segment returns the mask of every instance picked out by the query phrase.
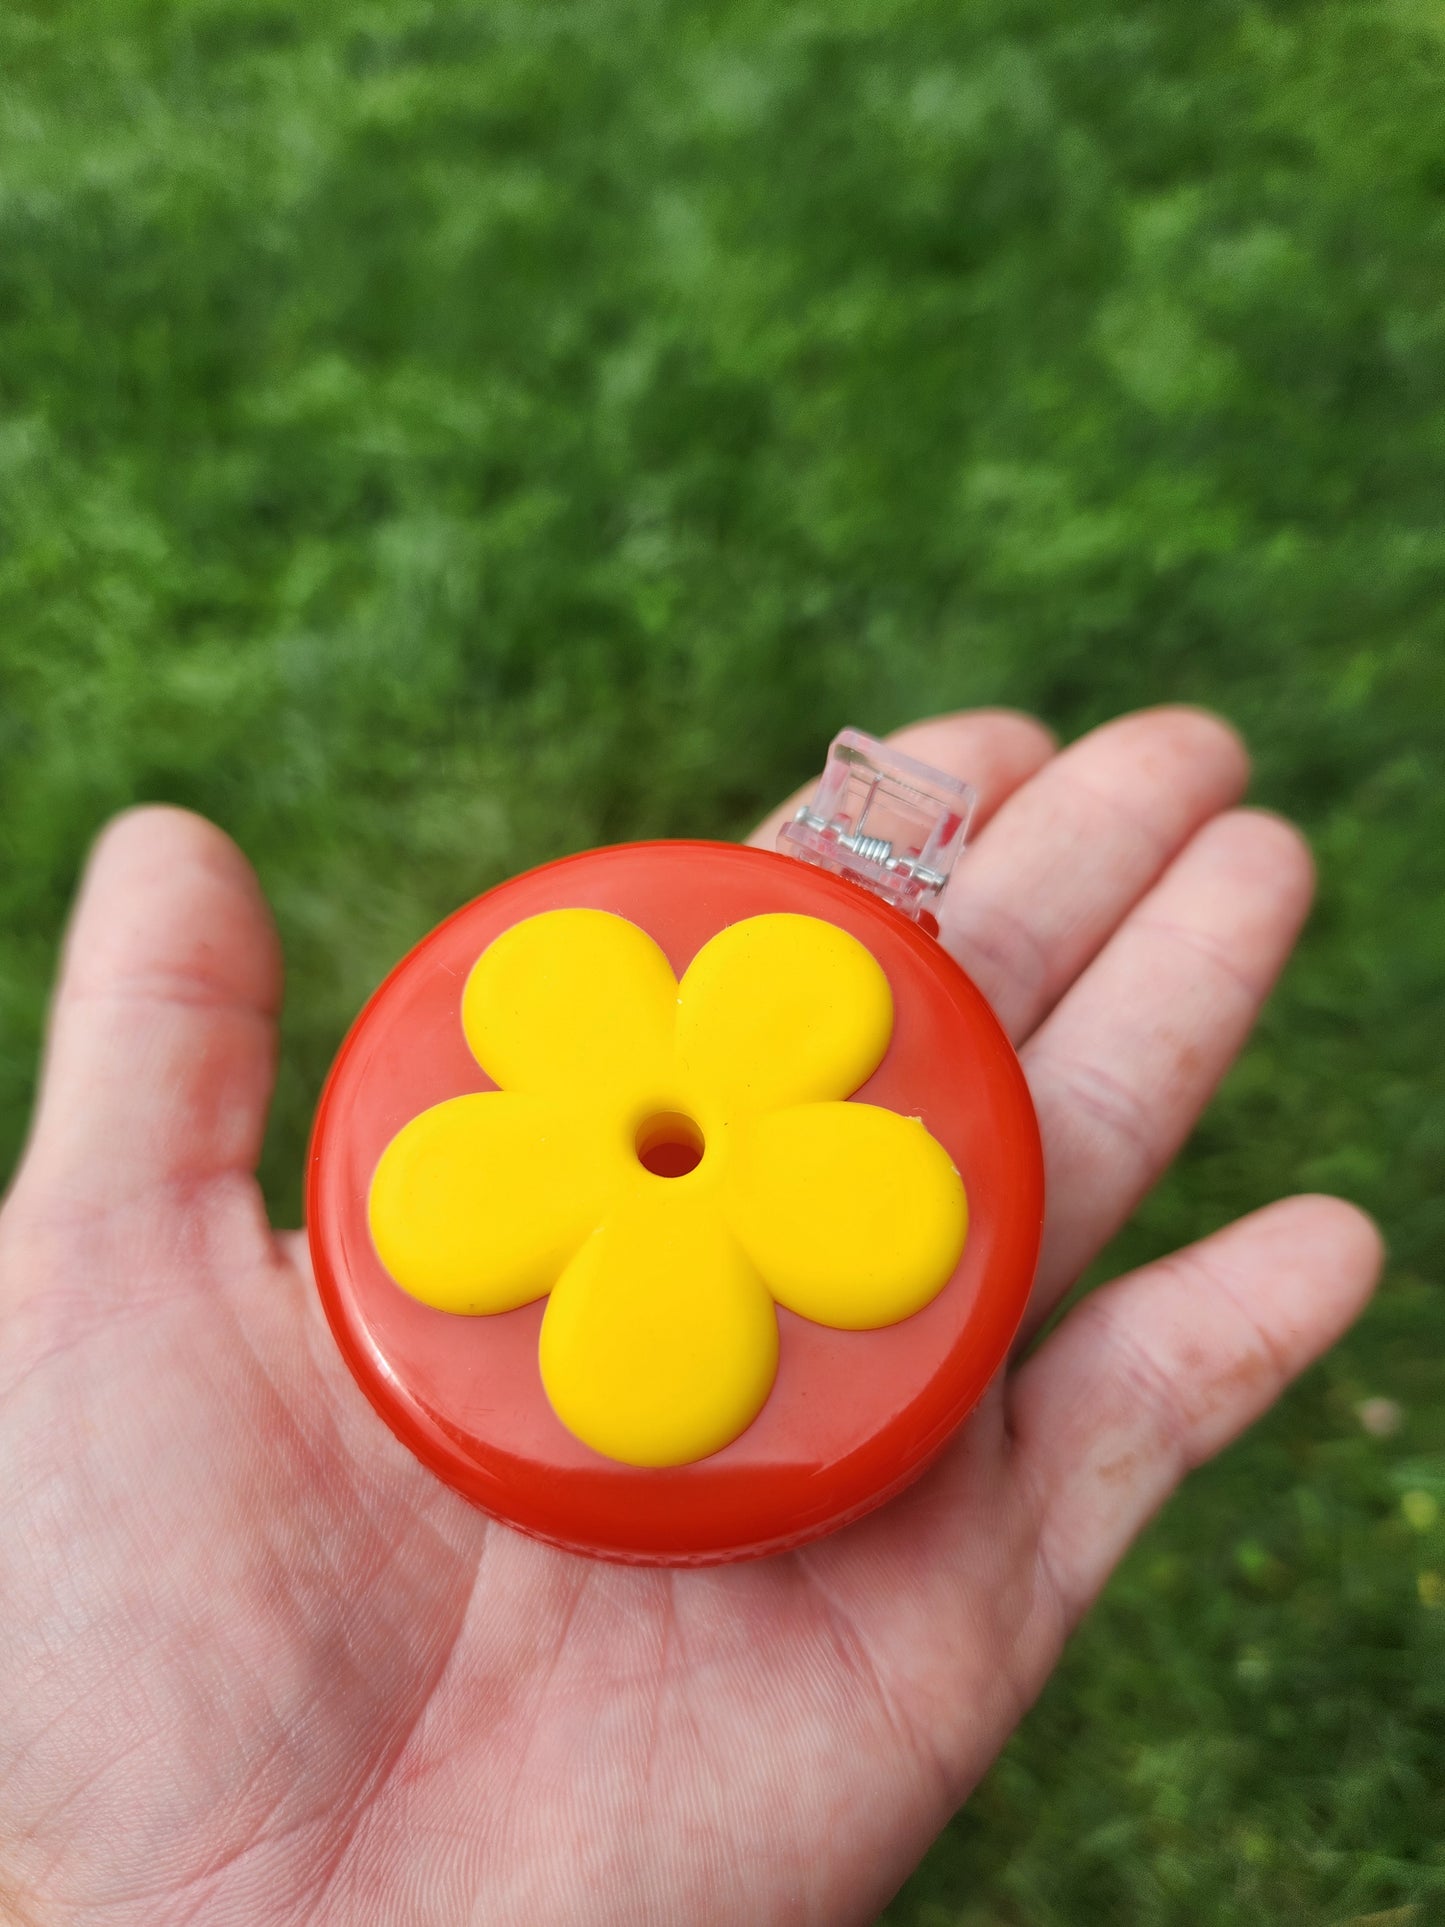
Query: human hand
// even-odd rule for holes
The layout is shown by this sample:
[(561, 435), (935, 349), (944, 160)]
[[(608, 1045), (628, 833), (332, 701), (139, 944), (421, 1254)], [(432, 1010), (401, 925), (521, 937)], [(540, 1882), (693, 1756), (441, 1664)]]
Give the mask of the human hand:
[[(179, 811), (147, 809), (118, 820), (93, 853), (66, 948), (34, 1131), (0, 1224), (0, 1918), (30, 1927), (402, 1923), (868, 1922), (999, 1751), (1123, 1549), (1184, 1473), (1233, 1439), (1360, 1311), (1380, 1263), (1376, 1231), (1353, 1207), (1322, 1197), (1281, 1202), (1095, 1293), (987, 1395), (937, 1466), (902, 1497), (834, 1538), (762, 1563), (698, 1571), (624, 1569), (564, 1555), (490, 1522), (437, 1482), (392, 1438), (349, 1377), (321, 1317), (301, 1236), (271, 1232), (253, 1176), (272, 1077), (280, 963), (270, 921), (246, 862), (216, 829)], [(1125, 717), (1057, 755), (1036, 723), (991, 712), (941, 719), (903, 733), (906, 748), (977, 783), (987, 822), (955, 881), (943, 935), (1020, 1046), (1044, 1132), (1050, 1207), (1027, 1338), (1164, 1169), (1238, 1049), (1305, 916), (1312, 876), (1300, 838), (1274, 818), (1232, 809), (1247, 779), (1244, 752), (1222, 724), (1188, 711)]]

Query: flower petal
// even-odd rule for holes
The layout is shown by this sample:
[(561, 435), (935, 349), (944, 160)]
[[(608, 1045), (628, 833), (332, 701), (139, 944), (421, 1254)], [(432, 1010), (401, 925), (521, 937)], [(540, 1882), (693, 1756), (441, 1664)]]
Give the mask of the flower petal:
[(893, 1008), (888, 978), (870, 951), (854, 937), (820, 918), (775, 912), (741, 921), (723, 929), (698, 952), (681, 981), (677, 1024), (678, 1060), (689, 1086), (725, 1103), (731, 1116), (812, 1100), (846, 1097), (868, 1078), (884, 1056), (892, 1032)]
[(943, 1148), (918, 1119), (866, 1104), (838, 1102), (796, 1106), (751, 1121), (739, 1131), (728, 1176), (727, 1211), (734, 1230), (778, 1302), (818, 1324), (862, 1330), (900, 1321), (928, 1303), (951, 1277), (962, 1250), (968, 1221), (963, 1184)]
[(652, 938), (625, 918), (592, 908), (542, 912), (519, 922), (489, 945), (472, 969), (463, 994), (462, 1019), (469, 1046), (486, 1071), (502, 1089), (580, 1097), (595, 1094), (614, 1104), (636, 1088), (650, 1088), (662, 1082), (670, 1065), (678, 986), (667, 958)]
[(541, 1370), (546, 1393), (563, 1424), (596, 1452), (632, 1465), (657, 1467), (686, 1464), (722, 1448), (746, 1429), (766, 1399), (776, 1371), (778, 1336), (774, 1304), (748, 1261), (705, 1198), (681, 1191), (687, 1180), (653, 1180), (624, 1198), (559, 1279), (544, 1313), (540, 1343)]
[(471, 1093), (436, 1105), (411, 1120), (388, 1144), (374, 1172), (368, 1200), (369, 1225), (378, 1254), (393, 1279), (411, 1295), (439, 1309), (461, 1313), (493, 1313), (512, 1309), (547, 1292), (578, 1246), (599, 1222), (619, 1176), (619, 1159), (597, 1118), (521, 1094)]

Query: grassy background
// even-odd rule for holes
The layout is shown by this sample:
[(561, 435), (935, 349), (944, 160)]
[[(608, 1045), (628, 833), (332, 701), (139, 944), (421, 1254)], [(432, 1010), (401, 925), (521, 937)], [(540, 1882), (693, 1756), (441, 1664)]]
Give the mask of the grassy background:
[[(277, 907), (291, 966), (285, 1069), (264, 1174), (277, 1210), (294, 1218), (307, 1112), (344, 1023), (391, 959), (456, 902), (522, 866), (588, 843), (665, 832), (731, 834), (816, 766), (830, 731), (977, 701), (1026, 705), (1069, 735), (1122, 708), (1173, 697), (1217, 704), (1257, 749), (1257, 797), (1302, 819), (1323, 863), (1322, 902), (1296, 969), (1185, 1158), (1113, 1255), (1131, 1262), (1289, 1188), (1338, 1187), (1379, 1213), (1394, 1245), (1389, 1287), (1361, 1331), (1148, 1534), (997, 1770), (888, 1913), (894, 1927), (1445, 1919), (1445, 1405), (1440, 1364), (1445, 930), (1445, 527), (1445, 19), (1436, 0), (972, 0), (688, 0), (296, 6), (293, 0), (7, 4), (0, 24), (0, 1157), (19, 1146), (56, 936), (83, 847), (106, 813), (137, 798), (169, 797), (213, 814), (248, 848)], [(1370, 1437), (1355, 1412), (1366, 1395), (1398, 1401), (1401, 1430)]]

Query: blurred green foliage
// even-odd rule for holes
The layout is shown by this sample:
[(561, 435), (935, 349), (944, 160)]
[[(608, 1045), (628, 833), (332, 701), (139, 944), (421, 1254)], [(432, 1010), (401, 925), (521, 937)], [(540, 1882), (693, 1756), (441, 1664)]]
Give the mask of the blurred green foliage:
[[(1392, 1279), (1366, 1324), (1242, 1446), (1198, 1478), (1132, 1557), (1018, 1739), (887, 1915), (895, 1927), (1439, 1920), (1445, 1912), (1445, 1424), (1440, 1357), (1445, 1101), (1445, 524), (1445, 16), (1433, 0), (975, 0), (680, 0), (298, 6), (267, 0), (9, 4), (0, 34), (0, 1140), (19, 1148), (58, 931), (85, 843), (110, 810), (161, 796), (216, 816), (251, 853), (276, 906), (291, 963), (285, 1063), (264, 1173), (276, 1209), (294, 1218), (307, 1112), (344, 1024), (390, 960), (458, 901), (520, 867), (584, 844), (664, 832), (731, 834), (816, 767), (831, 730), (983, 701), (1034, 708), (1068, 736), (1123, 708), (1171, 698), (1216, 704), (1252, 738), (1259, 798), (1305, 823), (1323, 865), (1321, 904), (1297, 966), (1190, 1150), (1111, 1258), (1131, 1263), (1291, 1188), (1338, 1187), (1378, 1212), (1393, 1242)], [(1399, 1404), (1400, 1430), (1377, 1438), (1357, 1418), (1367, 1395)]]

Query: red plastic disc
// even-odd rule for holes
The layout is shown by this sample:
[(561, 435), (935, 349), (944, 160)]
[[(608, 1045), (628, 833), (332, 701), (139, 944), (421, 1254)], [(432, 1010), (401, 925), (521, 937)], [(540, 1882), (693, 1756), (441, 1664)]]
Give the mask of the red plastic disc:
[[(425, 938), (378, 988), (344, 1042), (320, 1102), (308, 1164), (308, 1225), (319, 1290), (334, 1334), (360, 1385), (390, 1427), (435, 1474), (497, 1518), (560, 1546), (617, 1561), (692, 1565), (763, 1555), (812, 1540), (858, 1517), (909, 1484), (936, 1455), (1001, 1366), (1028, 1299), (1042, 1230), (1043, 1176), (1037, 1124), (1020, 1064), (984, 997), (933, 938), (863, 889), (785, 856), (729, 844), (663, 841), (587, 852), (519, 876), (464, 907)], [(448, 1097), (494, 1088), (464, 1041), (459, 998), (471, 967), (489, 943), (521, 918), (558, 907), (605, 908), (638, 923), (661, 945), (679, 976), (709, 937), (739, 919), (779, 910), (827, 918), (870, 948), (891, 982), (896, 1018), (886, 1057), (858, 1097), (922, 1119), (961, 1172), (970, 1203), (969, 1235), (953, 1278), (923, 1311), (880, 1331), (831, 1330), (778, 1308), (781, 1341), (777, 1380), (759, 1416), (735, 1442), (705, 1460), (661, 1470), (625, 1466), (596, 1455), (562, 1426), (546, 1400), (537, 1363), (543, 1301), (501, 1315), (465, 1317), (429, 1308), (397, 1288), (375, 1254), (365, 1211), (372, 1174), (386, 1144), (411, 1117)], [(799, 1208), (827, 1211), (827, 1199), (802, 1199)]]

